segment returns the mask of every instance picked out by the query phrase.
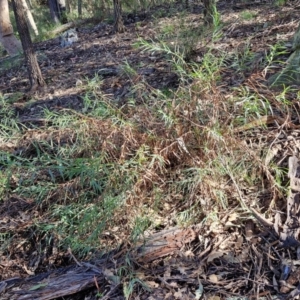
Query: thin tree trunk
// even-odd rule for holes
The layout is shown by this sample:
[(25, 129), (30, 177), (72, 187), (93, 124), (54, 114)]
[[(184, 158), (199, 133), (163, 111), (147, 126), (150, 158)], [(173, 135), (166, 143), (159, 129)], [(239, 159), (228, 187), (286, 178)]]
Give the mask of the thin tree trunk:
[(125, 31), (125, 29), (122, 17), (121, 3), (120, 0), (113, 0), (114, 6), (114, 21), (115, 19), (114, 28), (114, 32), (116, 32), (121, 33)]
[(60, 22), (59, 16), (58, 14), (57, 1), (55, 0), (49, 0), (49, 5), (50, 13), (52, 20), (55, 24), (59, 24)]
[(28, 74), (31, 87), (31, 90), (34, 90), (40, 86), (43, 86), (45, 83), (39, 66), (37, 60), (33, 47), (25, 15), (22, 4), (20, 0), (12, 0), (12, 4), (15, 16), (17, 27), (21, 40), (27, 66)]
[(49, 0), (49, 5), (51, 17), (54, 23), (58, 24), (59, 23), (67, 23), (66, 10), (66, 5), (65, 0)]
[(67, 13), (66, 4), (67, 0), (57, 0), (59, 13), (60, 17), (60, 22), (64, 24), (68, 22), (67, 18), (67, 14), (65, 13)]
[(65, 3), (66, 1), (65, 7), (66, 5), (66, 12), (69, 13), (72, 11), (72, 7), (70, 1), (71, 0), (66, 0)]
[(81, 19), (82, 15), (82, 0), (78, 0), (78, 15)]
[(20, 41), (15, 37), (11, 23), (9, 14), (9, 10), (8, 1), (6, 0), (0, 0), (0, 42), (11, 57), (18, 54), (22, 52), (22, 46)]
[(27, 4), (26, 0), (22, 0), (23, 7), (26, 14), (27, 19), (30, 26), (34, 32), (37, 37), (39, 34), (37, 27), (31, 12)]

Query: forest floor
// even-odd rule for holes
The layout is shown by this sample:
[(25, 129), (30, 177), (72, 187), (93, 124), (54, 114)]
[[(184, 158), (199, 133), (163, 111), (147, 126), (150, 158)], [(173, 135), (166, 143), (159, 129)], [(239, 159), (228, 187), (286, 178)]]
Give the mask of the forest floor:
[[(13, 288), (7, 280), (18, 277), (23, 278), (69, 266), (80, 266), (82, 261), (93, 261), (106, 251), (106, 264), (101, 260), (105, 281), (83, 291), (59, 299), (213, 299), (287, 298), (297, 294), (299, 259), (296, 245), (280, 245), (278, 215), (282, 216), (282, 224), (286, 219), (286, 201), (289, 189), (288, 172), (288, 159), (300, 150), (299, 93), (297, 89), (272, 90), (267, 85), (267, 79), (282, 68), (292, 51), (292, 38), (298, 26), (300, 5), (293, 0), (280, 7), (266, 1), (230, 3), (220, 0), (218, 4), (222, 24), (217, 31), (203, 27), (202, 4), (185, 9), (182, 4), (162, 5), (144, 14), (126, 17), (126, 33), (112, 34), (112, 26), (104, 22), (79, 27), (79, 41), (66, 48), (60, 48), (58, 37), (34, 44), (41, 70), (47, 85), (41, 90), (28, 93), (29, 83), (24, 62), (7, 69), (6, 57), (0, 59), (0, 123), (0, 291), (0, 299), (7, 299), (7, 287)], [(193, 237), (167, 254), (145, 262), (127, 255), (141, 238), (172, 228), (190, 228)], [(17, 284), (9, 299), (53, 299), (38, 297), (26, 298), (26, 292), (20, 295)], [(293, 273), (287, 276), (284, 268)]]

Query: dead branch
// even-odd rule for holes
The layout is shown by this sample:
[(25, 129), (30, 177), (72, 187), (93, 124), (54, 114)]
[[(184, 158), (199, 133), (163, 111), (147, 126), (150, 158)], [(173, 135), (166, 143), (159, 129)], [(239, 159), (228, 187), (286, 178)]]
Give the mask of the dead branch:
[(68, 23), (62, 25), (57, 28), (56, 28), (50, 32), (50, 34), (55, 36), (60, 34), (64, 32), (69, 29), (76, 27), (77, 27), (84, 24), (92, 21), (92, 19), (86, 19), (84, 20), (72, 21)]
[[(46, 300), (62, 297), (76, 293), (95, 286), (99, 290), (104, 293), (106, 291), (110, 294), (117, 289), (120, 283), (114, 283), (108, 278), (104, 270), (109, 269), (115, 270), (115, 263), (116, 257), (120, 257), (117, 261), (117, 269), (125, 263), (125, 255), (120, 256), (114, 250), (114, 254), (109, 254), (105, 257), (92, 262), (82, 262), (77, 264), (24, 279), (18, 278), (10, 279), (0, 282), (0, 299), (25, 300), (33, 299)], [(181, 249), (185, 245), (195, 240), (197, 236), (195, 227), (190, 227), (185, 229), (173, 228), (155, 234), (145, 241), (130, 251), (129, 250), (130, 257), (141, 265), (146, 264), (157, 259), (173, 254)], [(110, 286), (110, 291), (107, 291), (107, 286)]]
[(290, 190), (289, 195), (287, 201), (287, 218), (282, 231), (280, 234), (280, 239), (284, 247), (292, 247), (299, 246), (300, 222), (300, 161), (295, 156), (289, 157), (289, 171), (288, 175), (290, 179)]

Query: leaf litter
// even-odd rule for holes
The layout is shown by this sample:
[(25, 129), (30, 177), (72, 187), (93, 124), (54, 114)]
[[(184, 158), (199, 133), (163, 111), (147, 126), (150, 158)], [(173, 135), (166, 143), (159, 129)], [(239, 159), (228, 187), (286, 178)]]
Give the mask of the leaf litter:
[[(240, 299), (252, 296), (262, 299), (272, 298), (276, 295), (291, 299), (299, 294), (298, 189), (298, 158), (294, 156), (299, 144), (300, 130), (296, 115), (300, 104), (295, 102), (293, 112), (286, 113), (275, 101), (277, 95), (262, 84), (265, 70), (259, 67), (264, 57), (260, 55), (246, 62), (247, 69), (242, 70), (228, 59), (228, 68), (222, 70), (222, 91), (229, 100), (232, 95), (231, 88), (244, 84), (249, 91), (256, 91), (262, 98), (267, 97), (275, 109), (279, 111), (279, 116), (264, 116), (235, 128), (235, 134), (243, 140), (246, 154), (254, 161), (253, 177), (263, 176), (269, 180), (263, 190), (236, 181), (235, 176), (229, 173), (229, 178), (217, 180), (207, 178), (194, 185), (186, 197), (188, 204), (182, 204), (182, 196), (162, 179), (160, 189), (170, 189), (170, 199), (165, 199), (166, 216), (160, 215), (156, 217), (167, 221), (159, 231), (152, 229), (146, 239), (134, 245), (129, 241), (128, 226), (123, 218), (119, 218), (121, 230), (108, 230), (106, 235), (101, 237), (101, 243), (114, 248), (122, 240), (122, 245), (100, 257), (74, 264), (75, 256), (59, 247), (60, 236), (46, 233), (55, 224), (47, 213), (47, 208), (55, 202), (65, 204), (80, 193), (79, 186), (84, 184), (73, 178), (67, 182), (62, 181), (44, 198), (48, 200), (38, 204), (34, 199), (14, 194), (6, 195), (0, 207), (1, 240), (9, 243), (5, 251), (1, 251), (0, 299), (53, 299), (59, 297), (66, 299), (98, 299), (124, 299), (127, 292), (131, 299)], [(142, 21), (140, 28), (129, 24), (125, 35), (109, 35), (110, 25), (103, 24), (90, 28), (81, 28), (81, 43), (65, 51), (59, 48), (56, 39), (36, 44), (37, 51), (43, 51), (47, 59), (40, 58), (41, 69), (49, 84), (48, 90), (34, 95), (35, 101), (27, 105), (28, 95), (21, 93), (13, 106), (20, 123), (32, 128), (24, 133), (18, 141), (1, 141), (1, 151), (28, 157), (36, 155), (35, 141), (48, 140), (56, 145), (71, 144), (79, 137), (69, 129), (51, 128), (47, 131), (42, 127), (53, 123), (45, 115), (45, 109), (55, 113), (77, 113), (78, 119), (90, 125), (89, 137), (102, 142), (95, 143), (94, 149), (105, 149), (109, 155), (120, 162), (130, 158), (137, 150), (142, 142), (153, 143), (174, 173), (168, 174), (170, 182), (177, 180), (183, 175), (175, 170), (184, 163), (191, 166), (197, 165), (196, 154), (199, 149), (190, 147), (188, 142), (199, 143), (178, 127), (179, 136), (173, 140), (169, 131), (156, 125), (157, 120), (142, 108), (138, 108), (130, 119), (140, 122), (140, 129), (113, 130), (113, 121), (99, 121), (83, 115), (86, 78), (94, 78), (97, 73), (103, 82), (90, 87), (96, 95), (109, 95), (111, 101), (126, 108), (121, 113), (130, 115), (130, 108), (125, 105), (133, 97), (137, 106), (144, 104), (144, 93), (153, 94), (153, 90), (166, 88), (177, 89), (180, 85), (178, 76), (164, 56), (158, 53), (149, 54), (131, 46), (138, 36), (154, 40), (156, 33), (150, 20)], [(275, 43), (280, 39), (291, 38), (296, 28), (297, 13), (290, 3), (279, 10), (272, 6), (273, 15), (264, 13), (271, 7), (264, 3), (236, 3), (232, 7), (221, 0), (219, 4), (225, 24), (223, 41), (219, 45), (234, 56), (234, 49), (239, 49), (241, 54), (250, 44), (252, 53), (265, 53), (267, 45)], [(154, 164), (157, 173), (145, 170), (135, 187), (135, 195), (128, 193), (126, 213), (130, 216), (132, 207), (139, 208), (138, 200), (160, 177), (168, 179), (158, 164)], [(201, 203), (208, 213), (204, 223), (200, 219), (192, 226), (173, 226), (174, 202), (180, 212), (196, 203)], [(18, 68), (2, 74), (0, 81), (0, 91), (6, 95), (21, 90), (25, 91), (27, 83), (25, 70)], [(272, 163), (289, 170), (292, 192), (288, 195), (278, 188), (268, 168)], [(205, 190), (206, 186), (221, 186), (231, 202), (230, 212), (207, 204), (208, 199), (217, 197), (213, 190)], [(245, 8), (255, 7), (255, 22), (242, 20), (238, 11)], [(58, 170), (54, 170), (50, 175), (41, 168), (39, 173), (32, 176), (37, 180), (61, 177)], [(143, 127), (156, 133), (161, 140), (149, 142), (143, 132)], [(264, 164), (260, 163), (255, 149), (268, 149)], [(124, 57), (129, 66), (139, 66), (137, 72), (130, 75), (124, 66)], [(45, 225), (45, 235), (35, 235), (35, 227), (38, 223)], [(10, 178), (10, 188), (17, 187), (21, 176), (15, 175)], [(197, 59), (206, 50), (202, 44), (192, 56)], [(235, 209), (237, 203), (231, 199), (239, 199), (245, 210)], [(230, 169), (230, 162), (223, 160), (224, 167)], [(201, 18), (196, 14), (191, 13), (191, 18)], [(192, 115), (193, 111), (187, 111), (183, 115)], [(78, 158), (86, 154), (83, 149)], [(235, 113), (240, 113), (238, 104)], [(142, 86), (136, 86), (143, 79)], [(296, 97), (292, 92), (290, 98)]]

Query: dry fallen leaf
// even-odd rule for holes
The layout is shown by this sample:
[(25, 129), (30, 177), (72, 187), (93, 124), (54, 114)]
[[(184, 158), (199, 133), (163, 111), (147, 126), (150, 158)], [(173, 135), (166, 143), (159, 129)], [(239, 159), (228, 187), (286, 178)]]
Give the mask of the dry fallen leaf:
[(174, 293), (175, 300), (176, 299), (182, 299), (183, 297), (183, 295), (181, 291), (180, 290)]
[(235, 248), (237, 249), (240, 249), (243, 243), (243, 237), (242, 236), (238, 236), (237, 240), (235, 244)]
[(196, 255), (191, 251), (193, 250), (188, 250), (183, 254), (187, 257), (193, 257)]
[(221, 257), (225, 254), (224, 253), (223, 251), (212, 251), (209, 255), (207, 259), (207, 262), (210, 262), (217, 258)]
[(159, 287), (159, 284), (157, 282), (153, 281), (144, 281), (145, 284), (150, 288), (155, 288)]
[(228, 219), (229, 222), (233, 222), (237, 220), (238, 218), (238, 214), (237, 213), (234, 213), (230, 214), (230, 215)]
[(218, 283), (219, 279), (218, 281), (218, 276), (214, 274), (212, 274), (209, 276), (209, 280), (213, 283)]
[(171, 282), (170, 282), (169, 286), (176, 288), (178, 288), (178, 286), (177, 282), (173, 282), (175, 281)]
[(186, 272), (184, 267), (178, 267), (178, 271), (183, 275), (186, 275)]
[(211, 223), (210, 228), (209, 228), (211, 232), (215, 234), (219, 234), (219, 233), (223, 232), (223, 226), (219, 223), (221, 222), (215, 221)]

